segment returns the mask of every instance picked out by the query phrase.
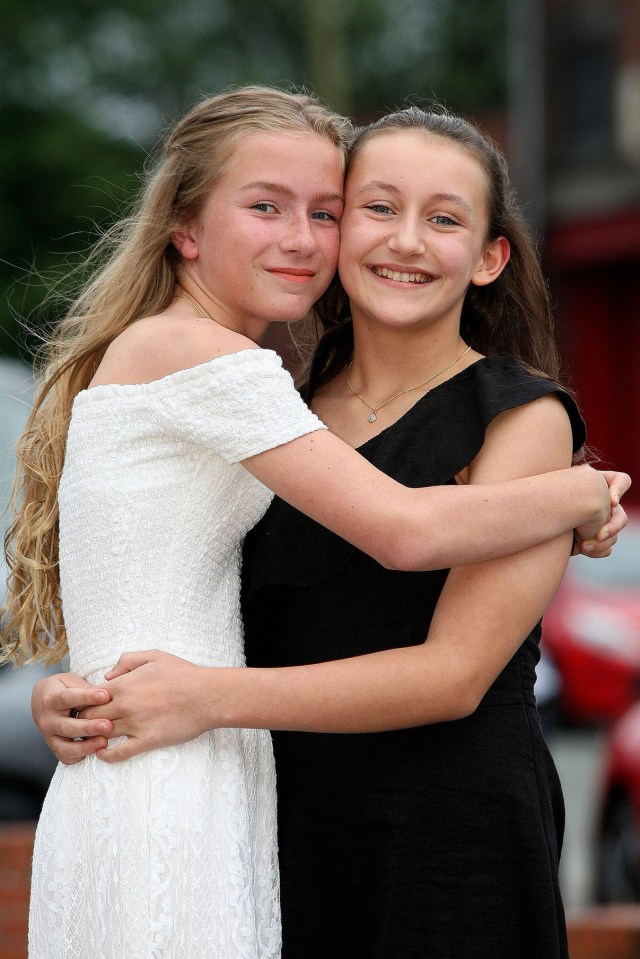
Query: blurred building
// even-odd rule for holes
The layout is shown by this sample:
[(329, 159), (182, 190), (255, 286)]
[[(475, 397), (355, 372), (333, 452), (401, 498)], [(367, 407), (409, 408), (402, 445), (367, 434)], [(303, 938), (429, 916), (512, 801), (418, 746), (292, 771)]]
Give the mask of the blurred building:
[(543, 253), (554, 296), (562, 354), (589, 425), (589, 444), (601, 452), (604, 461), (627, 469), (635, 477), (634, 501), (640, 500), (640, 0), (543, 0), (545, 180), (544, 241)]

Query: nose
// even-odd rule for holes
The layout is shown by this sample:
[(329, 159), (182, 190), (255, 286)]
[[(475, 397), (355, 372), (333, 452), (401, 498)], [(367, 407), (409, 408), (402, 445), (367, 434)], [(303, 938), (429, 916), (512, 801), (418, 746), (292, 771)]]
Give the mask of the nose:
[(318, 245), (312, 223), (307, 214), (294, 214), (288, 219), (280, 242), (280, 246), (283, 252), (296, 253), (302, 256), (308, 256), (316, 252)]
[(390, 250), (399, 255), (406, 256), (414, 256), (426, 252), (426, 246), (422, 224), (416, 217), (398, 217), (394, 222), (394, 228), (387, 241)]

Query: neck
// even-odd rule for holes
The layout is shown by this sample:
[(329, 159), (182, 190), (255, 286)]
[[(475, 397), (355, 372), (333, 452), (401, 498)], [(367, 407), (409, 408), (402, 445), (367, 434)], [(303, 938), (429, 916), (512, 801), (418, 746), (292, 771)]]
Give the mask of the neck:
[[(354, 323), (354, 350), (350, 376), (351, 383), (373, 404), (382, 401), (394, 392), (418, 384), (448, 365), (467, 348), (457, 328), (443, 330), (431, 329), (420, 331), (413, 329), (363, 329), (360, 324)], [(445, 375), (454, 375), (476, 356), (469, 352), (460, 366), (454, 366)]]
[(246, 336), (255, 342), (259, 342), (263, 337), (269, 324), (267, 320), (254, 317), (246, 318), (237, 317), (224, 302), (207, 290), (197, 277), (192, 276), (186, 271), (182, 271), (176, 280), (176, 294), (183, 293), (195, 303), (204, 314), (222, 326)]

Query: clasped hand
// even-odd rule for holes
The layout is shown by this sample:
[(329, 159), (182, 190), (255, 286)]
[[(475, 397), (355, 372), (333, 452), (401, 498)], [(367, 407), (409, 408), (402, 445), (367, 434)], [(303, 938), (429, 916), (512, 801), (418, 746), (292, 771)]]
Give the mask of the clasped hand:
[[(73, 764), (96, 752), (105, 762), (113, 763), (152, 749), (188, 741), (207, 730), (203, 706), (207, 696), (204, 680), (208, 670), (161, 651), (122, 654), (115, 668), (105, 675), (105, 685), (93, 686), (76, 674), (61, 674), (41, 680), (35, 685), (32, 697), (32, 708), (35, 722), (58, 759), (65, 764)], [(126, 735), (127, 740), (107, 749), (107, 739)]]
[[(215, 703), (218, 720), (222, 713), (220, 703), (224, 701), (225, 681), (236, 670), (221, 668), (215, 670), (216, 684), (211, 683), (211, 671), (164, 652), (152, 650), (123, 654), (114, 668), (105, 675), (106, 682), (101, 686), (92, 686), (76, 674), (60, 674), (40, 680), (33, 688), (32, 707), (34, 719), (47, 743), (59, 760), (66, 764), (73, 764), (96, 752), (105, 762), (113, 763), (152, 749), (188, 741), (208, 730), (210, 719), (206, 709)], [(604, 525), (596, 532), (591, 526), (575, 530), (574, 550), (594, 558), (603, 558), (609, 555), (628, 519), (620, 501), (630, 484), (630, 479), (625, 473), (603, 472), (602, 476), (609, 489), (611, 512)], [(109, 738), (127, 736), (125, 741), (107, 749)]]

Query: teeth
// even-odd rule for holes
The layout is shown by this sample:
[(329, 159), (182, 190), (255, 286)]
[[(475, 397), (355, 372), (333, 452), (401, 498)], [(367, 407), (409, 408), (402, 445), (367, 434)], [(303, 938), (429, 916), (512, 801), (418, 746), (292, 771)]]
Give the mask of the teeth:
[(372, 271), (377, 275), (395, 280), (401, 282), (405, 282), (422, 284), (431, 282), (432, 277), (422, 273), (412, 273), (395, 271), (382, 267), (372, 267)]

